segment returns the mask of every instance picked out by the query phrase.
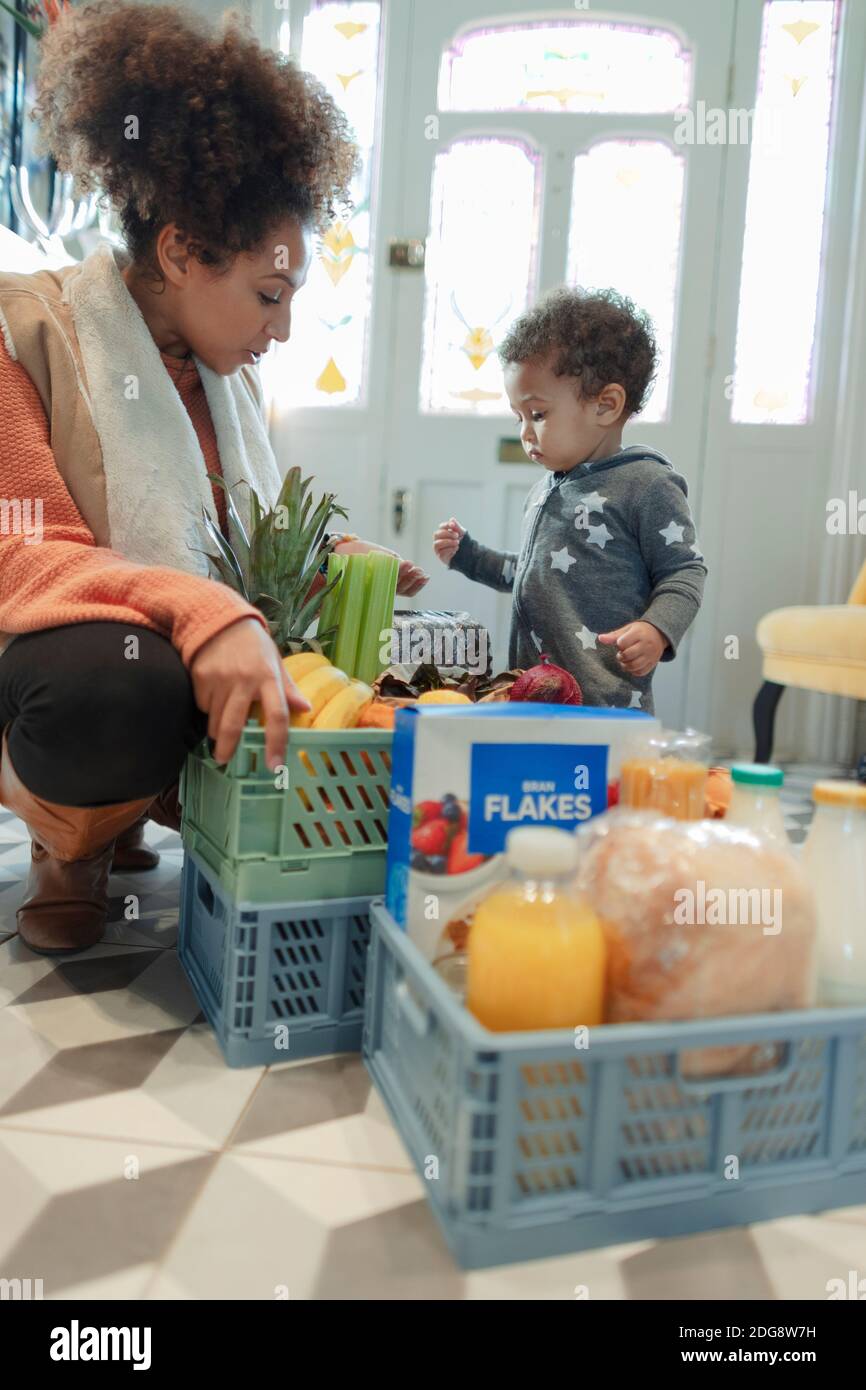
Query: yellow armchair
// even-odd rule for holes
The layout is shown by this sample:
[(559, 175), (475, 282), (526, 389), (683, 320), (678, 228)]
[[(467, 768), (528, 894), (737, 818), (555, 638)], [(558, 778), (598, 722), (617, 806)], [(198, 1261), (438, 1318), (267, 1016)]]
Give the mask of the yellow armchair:
[(775, 610), (764, 616), (757, 626), (757, 640), (764, 654), (763, 672), (764, 682), (754, 703), (753, 714), (756, 742), (755, 762), (768, 762), (772, 754), (774, 721), (779, 701), (787, 685), (862, 700), (866, 699), (866, 567), (864, 563), (846, 604), (792, 607)]

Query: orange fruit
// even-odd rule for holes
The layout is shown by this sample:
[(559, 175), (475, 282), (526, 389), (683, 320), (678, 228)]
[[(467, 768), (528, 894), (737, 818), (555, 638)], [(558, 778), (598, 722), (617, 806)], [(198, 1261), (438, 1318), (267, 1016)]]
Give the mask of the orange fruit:
[(468, 696), (460, 692), (450, 689), (441, 689), (428, 691), (419, 696), (417, 702), (420, 705), (449, 704), (473, 704)]

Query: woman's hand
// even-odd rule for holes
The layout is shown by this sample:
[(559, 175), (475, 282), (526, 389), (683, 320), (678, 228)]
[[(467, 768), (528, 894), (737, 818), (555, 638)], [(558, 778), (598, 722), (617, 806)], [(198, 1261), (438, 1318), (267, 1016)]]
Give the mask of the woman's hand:
[(429, 576), (418, 566), (411, 562), (398, 557), (399, 565), (396, 593), (401, 596), (414, 597), (429, 581)]
[(434, 533), (433, 540), (434, 553), (443, 564), (449, 566), (465, 533), (465, 529), (453, 517), (447, 522), (442, 522)]
[(394, 551), (382, 546), (359, 539), (338, 542), (334, 548), (337, 554), (359, 554), (377, 552), (393, 555), (397, 558), (399, 563), (396, 593), (402, 596), (412, 597), (429, 582), (429, 577), (420, 567), (409, 561), (403, 559)]
[(209, 715), (208, 736), (215, 741), (214, 759), (219, 764), (227, 763), (235, 752), (253, 701), (260, 701), (264, 718), (267, 766), (272, 770), (284, 763), (289, 726), (289, 710), (306, 711), (310, 706), (285, 671), (276, 646), (261, 624), (252, 617), (234, 623), (212, 638), (199, 649), (191, 663), (190, 672), (197, 707)]

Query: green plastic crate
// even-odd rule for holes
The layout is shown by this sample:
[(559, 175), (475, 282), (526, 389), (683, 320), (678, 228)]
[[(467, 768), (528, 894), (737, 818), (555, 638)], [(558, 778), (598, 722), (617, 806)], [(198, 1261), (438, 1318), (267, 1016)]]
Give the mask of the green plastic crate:
[(232, 760), (224, 768), (215, 763), (205, 743), (188, 757), (181, 780), (182, 837), (187, 848), (200, 856), (234, 900), (264, 903), (382, 894), (385, 886), (392, 733), (386, 730), (291, 731), (286, 754), (287, 787), (277, 789), (274, 775), (265, 764), (265, 732), (258, 724), (247, 724)]

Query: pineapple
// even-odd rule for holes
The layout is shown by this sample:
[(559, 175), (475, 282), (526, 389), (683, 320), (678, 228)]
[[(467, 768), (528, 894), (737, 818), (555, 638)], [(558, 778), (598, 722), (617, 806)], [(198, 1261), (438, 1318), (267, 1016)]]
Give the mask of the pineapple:
[(335, 628), (318, 634), (314, 642), (305, 635), (319, 613), (323, 599), (341, 582), (339, 576), (312, 596), (308, 597), (320, 565), (333, 548), (332, 542), (321, 548), (322, 538), (334, 516), (348, 517), (344, 509), (336, 504), (334, 494), (324, 494), (314, 508), (308, 491), (312, 478), (302, 480), (299, 467), (292, 467), (286, 475), (274, 509), (265, 512), (256, 491), (250, 487), (250, 526), (248, 535), (225, 481), (216, 475), (208, 476), (225, 490), (229, 515), (239, 539), (234, 549), (205, 511), (205, 529), (216, 550), (207, 555), (222, 581), (232, 587), (266, 616), (272, 637), (282, 655), (320, 646), (334, 634)]

